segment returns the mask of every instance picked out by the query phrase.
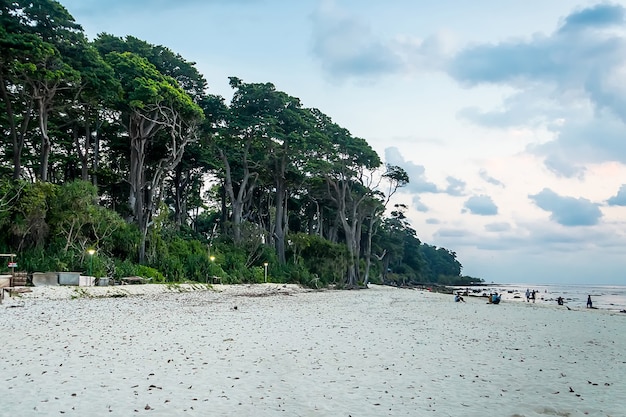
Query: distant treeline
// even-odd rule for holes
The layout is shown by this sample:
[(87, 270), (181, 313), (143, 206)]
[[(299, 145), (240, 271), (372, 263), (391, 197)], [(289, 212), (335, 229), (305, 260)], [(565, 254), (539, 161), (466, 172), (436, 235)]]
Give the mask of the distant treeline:
[(421, 243), (405, 216), (406, 206), (391, 204), (393, 195), (410, 181), (402, 167), (386, 165), (364, 139), (356, 137), (318, 109), (304, 107), (299, 99), (277, 90), (272, 83), (248, 83), (231, 76), (232, 101), (208, 93), (208, 83), (192, 63), (170, 49), (129, 36), (124, 38), (102, 33), (91, 42), (64, 7), (56, 1), (15, 1), (0, 5), (0, 127), (4, 133), (0, 138), (0, 251), (18, 253), (18, 269), (30, 271), (91, 271), (95, 276), (145, 276), (156, 282), (191, 280), (203, 282), (218, 276), (225, 282), (298, 282), (311, 286), (359, 286), (371, 282), (403, 284), (422, 282), (457, 283), (466, 281), (455, 252)]

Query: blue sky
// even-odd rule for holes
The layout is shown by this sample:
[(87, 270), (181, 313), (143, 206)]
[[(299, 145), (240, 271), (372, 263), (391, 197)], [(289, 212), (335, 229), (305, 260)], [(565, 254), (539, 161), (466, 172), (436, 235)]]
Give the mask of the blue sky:
[(230, 99), (229, 76), (236, 76), (247, 82), (273, 82), (277, 88), (301, 99), (305, 106), (318, 108), (356, 135), (365, 138), (387, 162), (404, 166), (412, 180), (396, 200), (409, 205), (412, 224), (423, 242), (455, 250), (464, 267), (463, 273), (493, 282), (626, 284), (626, 2), (482, 0), (471, 1), (358, 0), (132, 0), (66, 0), (61, 2), (84, 28), (90, 39), (102, 31), (119, 36), (133, 35), (148, 42), (164, 45), (196, 64), (208, 80), (210, 91)]

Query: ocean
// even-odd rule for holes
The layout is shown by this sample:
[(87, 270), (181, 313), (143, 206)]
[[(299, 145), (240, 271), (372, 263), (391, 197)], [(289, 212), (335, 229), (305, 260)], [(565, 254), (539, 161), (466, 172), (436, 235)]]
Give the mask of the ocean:
[(557, 299), (560, 295), (564, 300), (564, 305), (571, 307), (586, 307), (587, 299), (588, 295), (591, 295), (593, 306), (599, 309), (621, 311), (626, 309), (626, 286), (606, 285), (577, 285), (555, 284), (486, 284), (480, 286), (458, 287), (459, 290), (469, 289), (469, 291), (475, 295), (489, 294), (495, 292), (502, 294), (502, 300), (514, 302), (526, 302), (525, 293), (526, 289), (537, 291), (535, 303), (553, 304), (557, 305)]

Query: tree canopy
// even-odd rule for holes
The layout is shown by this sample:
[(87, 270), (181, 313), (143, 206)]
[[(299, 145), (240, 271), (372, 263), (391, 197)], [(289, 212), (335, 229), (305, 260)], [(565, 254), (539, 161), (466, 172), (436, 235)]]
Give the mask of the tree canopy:
[(62, 4), (52, 0), (3, 2), (0, 6), (0, 172), (0, 249), (19, 253), (21, 267), (27, 270), (85, 270), (86, 249), (94, 249), (93, 270), (97, 276), (143, 275), (158, 281), (194, 280), (204, 282), (217, 275), (225, 282), (260, 282), (267, 267), (270, 280), (317, 286), (359, 287), (371, 282), (397, 285), (467, 282), (455, 252), (422, 243), (405, 216), (406, 206), (391, 206), (394, 196), (411, 180), (402, 167), (386, 165), (366, 140), (355, 136), (318, 109), (306, 107), (300, 99), (277, 89), (273, 83), (250, 83), (233, 76), (228, 80), (234, 92), (230, 102), (208, 92), (208, 83), (195, 64), (166, 47), (135, 38), (101, 34), (90, 42)]

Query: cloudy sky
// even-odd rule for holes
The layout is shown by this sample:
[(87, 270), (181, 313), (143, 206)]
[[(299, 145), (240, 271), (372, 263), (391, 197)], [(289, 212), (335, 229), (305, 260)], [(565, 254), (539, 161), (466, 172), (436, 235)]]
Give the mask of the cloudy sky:
[(317, 107), (355, 135), (366, 139), (387, 162), (405, 167), (412, 181), (397, 200), (410, 206), (409, 216), (421, 241), (454, 250), (468, 275), (484, 278), (487, 282), (613, 284), (626, 284), (626, 2), (605, 2), (558, 0), (477, 0), (473, 1), (359, 0), (61, 0), (91, 39), (101, 31), (119, 36), (132, 35), (151, 43), (165, 45), (194, 63), (209, 82), (211, 92), (231, 99), (228, 76), (236, 76), (247, 82), (270, 82), (289, 94), (300, 98), (306, 107)]

